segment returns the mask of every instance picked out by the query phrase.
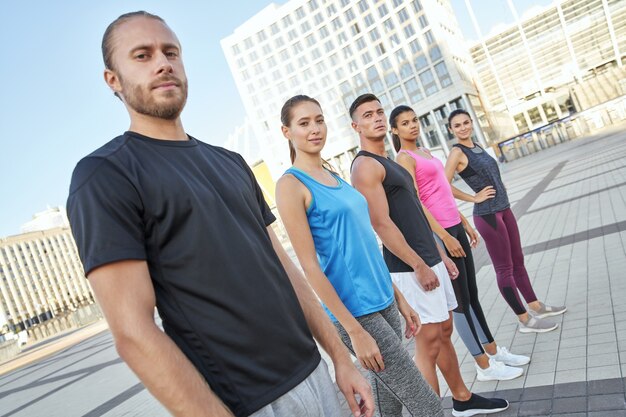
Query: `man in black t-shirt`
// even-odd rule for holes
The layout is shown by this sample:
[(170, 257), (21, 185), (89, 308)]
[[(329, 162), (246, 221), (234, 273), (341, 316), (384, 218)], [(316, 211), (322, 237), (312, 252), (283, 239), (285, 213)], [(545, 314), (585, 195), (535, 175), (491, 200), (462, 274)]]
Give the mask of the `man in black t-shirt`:
[[(269, 225), (275, 220), (250, 169), (238, 154), (199, 141), (185, 133), (180, 118), (187, 96), (187, 83), (178, 39), (162, 19), (142, 11), (122, 15), (107, 28), (102, 41), (106, 83), (125, 106), (132, 120), (128, 131), (81, 160), (74, 169), (67, 206), (72, 229), (86, 273), (114, 337), (119, 354), (152, 393), (174, 416), (253, 417), (308, 415), (334, 417), (341, 412), (334, 387), (313, 339), (313, 334), (333, 360), (337, 382), (355, 416), (373, 414), (373, 402), (368, 384), (355, 368), (336, 331), (303, 278), (282, 247)], [(161, 317), (164, 332), (153, 322), (155, 305)]]
[(385, 139), (388, 129), (384, 110), (378, 98), (372, 94), (365, 94), (356, 98), (350, 108), (353, 129), (359, 134), (361, 149), (353, 162), (351, 173), (352, 185), (364, 195), (368, 203), (372, 224), (383, 243), (385, 259), (395, 283), (407, 300), (420, 316), (422, 328), (416, 338), (416, 363), (424, 378), (429, 382), (436, 393), (440, 394), (436, 366), (440, 368), (453, 396), (453, 414), (467, 416), (478, 414), (499, 412), (509, 407), (505, 400), (483, 398), (470, 392), (462, 379), (455, 350), (450, 338), (453, 330), (451, 311), (458, 306), (450, 280), (458, 275), (458, 270), (440, 246), (435, 243), (432, 231), (427, 221), (412, 177), (402, 166), (387, 158)]

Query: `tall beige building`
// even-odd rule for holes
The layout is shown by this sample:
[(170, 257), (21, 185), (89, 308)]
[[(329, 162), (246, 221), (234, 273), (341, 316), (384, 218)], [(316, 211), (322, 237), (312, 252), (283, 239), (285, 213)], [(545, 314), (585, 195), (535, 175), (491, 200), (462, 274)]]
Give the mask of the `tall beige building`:
[(7, 330), (14, 332), (24, 330), (57, 316), (74, 311), (80, 307), (95, 303), (94, 298), (88, 282), (85, 278), (81, 262), (69, 227), (57, 227), (52, 229), (31, 232), (0, 239), (0, 317), (5, 316)]

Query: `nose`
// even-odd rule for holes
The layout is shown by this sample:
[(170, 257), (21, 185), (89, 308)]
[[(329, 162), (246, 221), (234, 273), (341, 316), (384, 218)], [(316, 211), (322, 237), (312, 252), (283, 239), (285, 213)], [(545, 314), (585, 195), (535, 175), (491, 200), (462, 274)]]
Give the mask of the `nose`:
[(173, 71), (173, 67), (170, 61), (167, 56), (163, 53), (158, 53), (157, 60), (157, 70), (158, 74), (166, 72), (170, 73)]

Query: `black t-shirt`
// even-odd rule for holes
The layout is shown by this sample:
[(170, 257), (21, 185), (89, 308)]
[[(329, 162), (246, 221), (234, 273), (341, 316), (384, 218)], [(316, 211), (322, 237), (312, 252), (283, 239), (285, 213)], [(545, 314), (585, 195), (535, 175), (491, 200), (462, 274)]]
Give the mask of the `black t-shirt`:
[(292, 286), (272, 246), (266, 227), (275, 220), (250, 169), (238, 154), (199, 141), (190, 137), (188, 141), (167, 141), (153, 139), (127, 131), (80, 161), (74, 170), (67, 207), (72, 229), (86, 273), (101, 265), (121, 260), (136, 259), (147, 261), (164, 330), (206, 379), (212, 389), (238, 417), (247, 416), (281, 396), (306, 378), (316, 367), (321, 359)]
[[(387, 198), (389, 210), (389, 216), (401, 232), (409, 245), (423, 260), (430, 268), (442, 261), (434, 240), (432, 232), (424, 213), (411, 176), (402, 166), (387, 158), (365, 151), (360, 151), (355, 158), (362, 156), (371, 157), (381, 163), (385, 170), (385, 177), (383, 181), (383, 185)], [(412, 272), (413, 268), (408, 265), (383, 246), (383, 255), (390, 272)]]

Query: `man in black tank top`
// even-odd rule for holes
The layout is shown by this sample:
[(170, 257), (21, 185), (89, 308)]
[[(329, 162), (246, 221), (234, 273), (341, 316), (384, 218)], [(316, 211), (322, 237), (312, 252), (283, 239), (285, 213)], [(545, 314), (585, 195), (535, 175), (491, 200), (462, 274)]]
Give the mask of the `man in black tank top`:
[(387, 127), (385, 113), (378, 98), (371, 94), (364, 94), (356, 99), (350, 108), (353, 129), (359, 134), (361, 150), (353, 161), (351, 173), (352, 184), (367, 198), (372, 225), (382, 241), (385, 260), (395, 283), (410, 304), (420, 315), (423, 326), (416, 339), (416, 365), (436, 392), (440, 395), (436, 371), (438, 365), (453, 395), (453, 415), (469, 416), (481, 413), (494, 413), (508, 408), (508, 401), (497, 399), (486, 399), (471, 393), (463, 382), (451, 337), (453, 329), (451, 311), (457, 306), (449, 275), (456, 279), (458, 272), (454, 264), (434, 241), (432, 231), (427, 221), (412, 178), (406, 170), (388, 158), (385, 146)]

